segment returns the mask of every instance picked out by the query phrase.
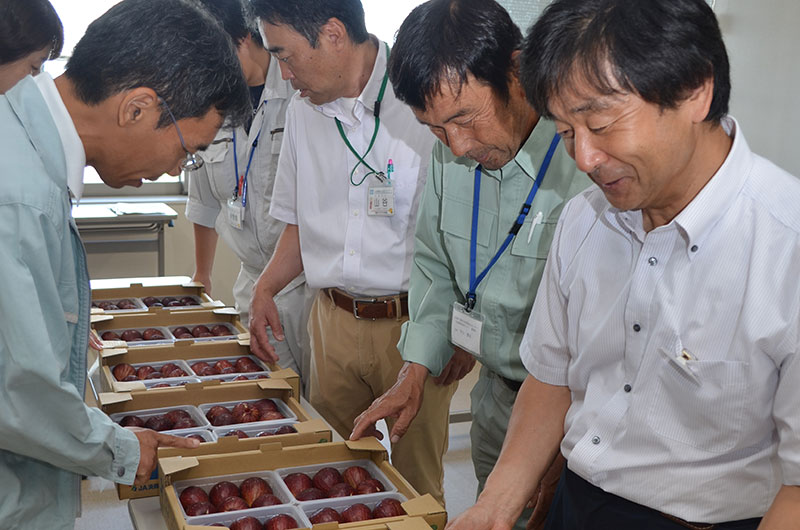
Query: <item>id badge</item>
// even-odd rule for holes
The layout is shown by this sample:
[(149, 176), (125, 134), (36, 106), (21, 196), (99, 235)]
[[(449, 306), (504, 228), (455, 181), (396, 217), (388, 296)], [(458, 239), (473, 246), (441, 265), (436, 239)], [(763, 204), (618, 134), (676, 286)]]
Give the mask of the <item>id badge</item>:
[(368, 190), (368, 214), (374, 216), (394, 216), (394, 189), (390, 180), (386, 183), (371, 185)]
[(230, 198), (227, 203), (227, 216), (229, 224), (236, 229), (241, 230), (243, 226), (244, 212), (244, 208), (239, 200), (232, 198)]
[(481, 345), (482, 327), (484, 322), (484, 318), (481, 314), (474, 311), (467, 312), (462, 303), (454, 302), (452, 307), (451, 330), (451, 342), (455, 345), (477, 357), (481, 357)]

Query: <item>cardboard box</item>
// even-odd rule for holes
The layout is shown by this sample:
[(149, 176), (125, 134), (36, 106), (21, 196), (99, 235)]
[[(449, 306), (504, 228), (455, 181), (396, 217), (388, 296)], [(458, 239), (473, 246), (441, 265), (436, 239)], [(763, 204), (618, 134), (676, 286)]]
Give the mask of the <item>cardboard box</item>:
[[(408, 516), (343, 524), (329, 523), (314, 527), (320, 530), (335, 530), (339, 528), (394, 528), (397, 523), (403, 528), (416, 523), (407, 519), (420, 517), (435, 530), (443, 530), (447, 517), (445, 509), (428, 494), (420, 496), (389, 462), (387, 452), (375, 438), (365, 438), (361, 440), (325, 444), (284, 447), (277, 444), (264, 444), (258, 450), (224, 455), (212, 455), (192, 457), (159, 457), (160, 503), (169, 530), (199, 530), (205, 527), (187, 524), (179, 500), (175, 485), (183, 482), (243, 473), (272, 472), (277, 469), (358, 460), (370, 460), (392, 484), (395, 491), (386, 495), (403, 495), (407, 500), (402, 504)], [(356, 503), (369, 495), (346, 497)], [(244, 518), (250, 510), (230, 513)], [(309, 505), (295, 501), (290, 505), (299, 507)], [(324, 505), (324, 501), (310, 501), (320, 508)], [(330, 499), (330, 501), (340, 501), (343, 499)]]
[[(130, 299), (141, 299), (151, 296), (161, 298), (168, 296), (179, 298), (188, 296), (194, 298), (199, 302), (200, 306), (184, 306), (164, 309), (169, 310), (211, 309), (225, 307), (224, 303), (218, 300), (213, 300), (205, 291), (203, 284), (198, 282), (180, 283), (152, 286), (145, 286), (141, 283), (126, 282), (125, 286), (110, 288), (98, 288), (92, 289), (92, 301)], [(135, 300), (134, 301), (138, 309), (126, 311), (135, 313), (148, 312), (149, 308)], [(92, 314), (106, 314), (105, 310), (98, 308), (92, 308)], [(110, 314), (117, 314), (115, 310)]]
[[(252, 355), (249, 346), (249, 341), (232, 341), (194, 342), (190, 340), (181, 340), (171, 344), (158, 346), (129, 348), (126, 346), (114, 348), (106, 348), (100, 352), (99, 378), (102, 392), (139, 392), (146, 391), (145, 383), (139, 381), (133, 382), (117, 382), (110, 371), (118, 363), (136, 364), (147, 363), (160, 363), (177, 360), (185, 361), (191, 364), (194, 360), (221, 357), (238, 357)], [(283, 379), (292, 386), (294, 398), (300, 397), (300, 380), (298, 374), (290, 369), (282, 369), (276, 364), (267, 364), (270, 370), (269, 375), (270, 379)], [(221, 384), (226, 386), (236, 384), (254, 384), (259, 380), (247, 382), (226, 382)], [(163, 389), (154, 389), (150, 392), (159, 392)]]
[[(293, 390), (285, 380), (269, 379), (259, 381), (255, 384), (223, 385), (216, 383), (192, 384), (183, 387), (150, 392), (116, 393), (103, 393), (99, 396), (101, 410), (107, 414), (130, 413), (145, 410), (184, 405), (199, 405), (209, 403), (219, 403), (267, 398), (281, 399), (298, 419), (294, 426), (298, 432), (267, 437), (241, 439), (234, 437), (221, 437), (215, 442), (204, 443), (195, 449), (159, 448), (159, 457), (195, 456), (233, 453), (256, 450), (265, 443), (287, 446), (317, 444), (330, 442), (332, 438), (330, 427), (321, 419), (312, 418), (293, 395)], [(151, 477), (149, 482), (141, 486), (116, 485), (119, 499), (155, 496), (159, 494), (159, 481), (157, 470)], [(258, 430), (266, 430), (262, 425)]]
[(159, 308), (152, 309), (145, 313), (117, 314), (92, 314), (91, 319), (92, 326), (100, 336), (107, 331), (119, 331), (129, 329), (166, 328), (164, 339), (154, 341), (126, 342), (122, 340), (103, 340), (103, 348), (148, 348), (173, 344), (181, 342), (172, 335), (171, 330), (178, 326), (192, 327), (198, 325), (219, 324), (229, 328), (233, 335), (188, 339), (197, 342), (222, 342), (231, 341), (249, 344), (249, 332), (240, 322), (238, 312), (232, 308), (174, 311), (170, 311)]

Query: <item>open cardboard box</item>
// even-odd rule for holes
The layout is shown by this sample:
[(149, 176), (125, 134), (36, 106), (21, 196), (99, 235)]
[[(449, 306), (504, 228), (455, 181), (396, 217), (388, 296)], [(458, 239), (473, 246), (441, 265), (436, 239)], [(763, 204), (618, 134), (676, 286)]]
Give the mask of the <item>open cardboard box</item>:
[[(172, 311), (161, 308), (152, 308), (147, 313), (106, 314), (92, 314), (91, 319), (91, 324), (98, 334), (102, 335), (105, 331), (114, 330), (153, 328), (173, 328), (177, 326), (184, 326), (189, 327), (202, 324), (223, 324), (233, 329), (233, 335), (203, 339), (194, 339), (194, 342), (217, 342), (236, 341), (249, 344), (249, 332), (240, 322), (238, 312), (233, 308), (206, 309), (198, 310)], [(127, 343), (121, 340), (103, 341), (103, 349), (124, 347), (137, 349), (144, 348), (157, 347), (182, 342), (171, 338), (171, 332), (166, 340), (151, 342), (147, 341)]]
[[(398, 528), (393, 525), (400, 523), (401, 528), (419, 528), (418, 523), (407, 519), (421, 517), (433, 530), (443, 530), (447, 517), (445, 509), (428, 494), (420, 496), (390, 463), (385, 449), (376, 439), (372, 437), (354, 441), (286, 447), (276, 444), (266, 443), (260, 446), (259, 450), (220, 455), (163, 457), (159, 453), (160, 501), (163, 514), (169, 530), (199, 530), (206, 527), (186, 524), (174, 484), (188, 480), (259, 471), (270, 471), (283, 468), (357, 460), (370, 460), (375, 464), (401, 495), (409, 499), (402, 504), (407, 516), (350, 523), (329, 523), (313, 526), (317, 530)], [(353, 502), (358, 502), (357, 497), (353, 497)]]
[[(126, 287), (98, 288), (92, 289), (92, 300), (117, 300), (127, 298), (144, 298), (150, 296), (161, 298), (167, 296), (179, 298), (187, 296), (196, 297), (200, 303), (200, 306), (185, 306), (177, 309), (181, 310), (196, 309), (209, 309), (226, 307), (222, 301), (212, 299), (206, 292), (203, 284), (199, 282), (179, 283), (163, 285), (145, 286), (141, 283), (128, 283)], [(92, 314), (104, 314), (105, 310), (98, 308), (92, 308)], [(139, 312), (148, 312), (148, 308), (142, 308)]]
[[(145, 385), (141, 381), (129, 382), (116, 381), (111, 372), (112, 368), (119, 363), (138, 364), (182, 360), (192, 364), (193, 360), (222, 357), (236, 357), (252, 355), (249, 346), (249, 341), (229, 341), (195, 342), (188, 340), (181, 340), (169, 345), (129, 348), (125, 345), (118, 347), (106, 348), (100, 352), (100, 371), (99, 376), (102, 392), (161, 392), (169, 389), (159, 389), (145, 390)], [(268, 364), (270, 379), (283, 379), (292, 387), (294, 397), (300, 397), (300, 380), (298, 374), (290, 369), (281, 369), (278, 365)], [(221, 383), (225, 386), (240, 384), (253, 384), (260, 380), (255, 381), (227, 382)]]
[[(222, 385), (217, 382), (190, 384), (183, 387), (147, 392), (119, 393), (102, 393), (99, 397), (101, 410), (109, 415), (123, 412), (133, 413), (144, 410), (183, 405), (199, 405), (209, 403), (219, 403), (267, 398), (281, 399), (298, 418), (294, 426), (298, 433), (276, 435), (268, 437), (240, 439), (235, 437), (223, 437), (215, 442), (202, 443), (197, 449), (159, 448), (159, 457), (195, 456), (233, 453), (256, 450), (265, 443), (287, 446), (327, 443), (332, 440), (331, 430), (323, 420), (311, 417), (294, 396), (292, 387), (283, 379), (265, 379), (252, 384)], [(117, 491), (120, 499), (146, 497), (158, 495), (159, 481), (156, 471), (147, 483), (140, 486), (128, 486), (117, 484)]]

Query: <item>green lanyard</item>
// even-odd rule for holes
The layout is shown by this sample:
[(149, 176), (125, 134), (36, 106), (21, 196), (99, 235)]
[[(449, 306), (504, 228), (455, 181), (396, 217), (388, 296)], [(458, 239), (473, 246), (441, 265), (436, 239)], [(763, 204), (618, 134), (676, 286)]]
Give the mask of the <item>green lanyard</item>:
[[(355, 186), (361, 185), (370, 175), (374, 174), (382, 181), (381, 173), (374, 169), (364, 160), (374, 145), (380, 125), (380, 106), (384, 95), (388, 80), (388, 71), (389, 47), (385, 43), (387, 55), (387, 67), (374, 108), (375, 126), (371, 141), (365, 153), (361, 155), (355, 150), (347, 138), (343, 129), (341, 122), (335, 117), (335, 121), (339, 132), (346, 145), (358, 160), (358, 162), (353, 168), (350, 173), (350, 182)], [(353, 180), (353, 176), (356, 170), (361, 164), (370, 170), (357, 184)]]

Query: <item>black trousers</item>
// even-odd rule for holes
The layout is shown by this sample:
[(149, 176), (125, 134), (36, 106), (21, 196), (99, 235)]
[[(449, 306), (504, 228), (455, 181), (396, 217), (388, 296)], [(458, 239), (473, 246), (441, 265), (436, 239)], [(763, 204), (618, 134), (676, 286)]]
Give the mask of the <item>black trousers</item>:
[(586, 481), (565, 467), (558, 485), (545, 525), (545, 530), (683, 530), (694, 527), (718, 530), (755, 530), (762, 519), (756, 518), (716, 524), (711, 526), (700, 523), (683, 523), (674, 521), (657, 511), (606, 492)]

